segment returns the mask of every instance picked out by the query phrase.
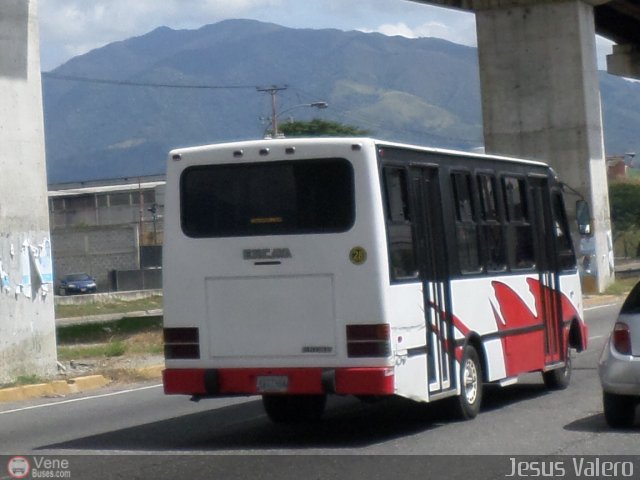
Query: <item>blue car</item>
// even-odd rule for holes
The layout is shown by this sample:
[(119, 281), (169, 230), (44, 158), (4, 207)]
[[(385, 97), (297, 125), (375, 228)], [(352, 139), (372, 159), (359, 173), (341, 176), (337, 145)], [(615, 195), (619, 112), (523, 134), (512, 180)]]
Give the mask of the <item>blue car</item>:
[(75, 273), (66, 275), (60, 279), (59, 290), (60, 295), (80, 294), (87, 293), (97, 293), (97, 286), (94, 278), (85, 273)]

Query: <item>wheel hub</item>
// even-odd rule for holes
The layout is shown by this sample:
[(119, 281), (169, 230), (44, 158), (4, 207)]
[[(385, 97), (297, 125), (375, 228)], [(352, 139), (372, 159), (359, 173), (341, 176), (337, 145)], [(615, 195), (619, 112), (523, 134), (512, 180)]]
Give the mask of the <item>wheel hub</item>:
[(471, 359), (467, 359), (464, 366), (464, 394), (468, 403), (473, 404), (476, 400), (478, 392), (478, 374), (475, 363)]

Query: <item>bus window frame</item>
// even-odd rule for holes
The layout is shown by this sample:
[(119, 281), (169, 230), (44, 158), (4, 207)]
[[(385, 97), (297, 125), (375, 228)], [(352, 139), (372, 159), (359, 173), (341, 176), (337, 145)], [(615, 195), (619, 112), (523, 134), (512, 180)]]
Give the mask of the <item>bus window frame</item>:
[[(483, 245), (482, 247), (479, 231), (479, 199), (474, 174), (470, 169), (458, 168), (451, 168), (448, 173), (448, 177), (450, 192), (450, 200), (455, 219), (453, 223), (454, 238), (456, 247), (456, 254), (452, 256), (456, 261), (456, 266), (455, 270), (461, 275), (467, 277), (487, 274), (483, 259)], [(460, 242), (459, 231), (460, 227), (466, 228), (469, 232), (473, 227), (475, 240), (476, 256), (476, 269), (463, 269), (460, 254)], [(458, 197), (457, 184), (453, 177), (462, 176), (466, 177), (466, 181), (468, 193), (468, 198), (471, 203), (469, 207), (470, 217), (463, 219), (461, 215), (460, 204)]]
[[(530, 272), (537, 271), (535, 239), (533, 237), (533, 225), (531, 217), (531, 200), (529, 192), (529, 184), (527, 175), (508, 171), (503, 171), (499, 176), (499, 180), (504, 206), (504, 223), (506, 231), (506, 244), (508, 248), (512, 243), (512, 239), (515, 238), (515, 229), (522, 228), (527, 228), (529, 232), (529, 236), (532, 240), (529, 251), (530, 256), (528, 265), (518, 266), (516, 262), (518, 258), (510, 256), (510, 252), (507, 248), (507, 263), (510, 271), (515, 273)], [(513, 209), (510, 206), (508, 195), (508, 190), (505, 183), (507, 179), (512, 179), (518, 181), (521, 200), (525, 201), (524, 211), (519, 218), (512, 218)]]
[[(501, 196), (499, 177), (494, 170), (476, 170), (474, 174), (475, 181), (478, 192), (478, 206), (479, 212), (478, 221), (482, 263), (487, 274), (500, 274), (509, 270), (509, 266), (506, 238), (506, 222), (504, 221), (505, 215), (504, 211), (505, 207), (500, 200)], [(496, 228), (499, 233), (501, 242), (500, 247), (502, 258), (502, 263), (494, 268), (490, 252), (490, 247), (485, 230), (492, 227)], [(482, 179), (489, 179), (491, 186), (491, 193), (494, 209), (494, 214), (493, 218), (488, 218), (486, 210), (484, 185), (481, 183)]]
[[(562, 189), (555, 187), (550, 188), (551, 202), (551, 209), (554, 233), (554, 237), (555, 257), (556, 263), (555, 267), (558, 272), (575, 272), (577, 269), (577, 259), (572, 237), (563, 194)], [(572, 258), (571, 266), (564, 266), (562, 258), (569, 256)], [(561, 229), (566, 240), (560, 240), (560, 236), (557, 233), (559, 228)], [(556, 204), (556, 199), (559, 199), (560, 205)], [(560, 207), (560, 211), (556, 210), (556, 207)], [(562, 241), (564, 245), (559, 244)]]
[[(389, 281), (392, 285), (396, 284), (415, 283), (420, 282), (419, 266), (416, 245), (417, 237), (416, 239), (415, 213), (412, 200), (414, 193), (411, 188), (411, 174), (410, 170), (406, 164), (385, 161), (380, 164), (379, 174), (386, 234), (386, 247), (388, 262)], [(414, 266), (413, 275), (397, 275), (392, 250), (394, 232), (392, 230), (403, 227), (409, 229), (409, 237), (411, 240), (411, 251)], [(404, 220), (395, 220), (392, 215), (387, 181), (387, 171), (394, 170), (403, 172), (405, 195), (401, 195), (406, 203), (404, 212), (408, 212)]]

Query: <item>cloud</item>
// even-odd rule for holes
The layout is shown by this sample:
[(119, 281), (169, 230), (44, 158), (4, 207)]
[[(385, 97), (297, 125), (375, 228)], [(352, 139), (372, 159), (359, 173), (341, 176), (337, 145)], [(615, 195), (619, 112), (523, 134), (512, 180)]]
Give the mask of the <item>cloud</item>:
[(362, 31), (371, 32), (377, 32), (389, 36), (402, 36), (408, 38), (412, 38), (433, 37), (445, 39), (453, 42), (468, 45), (476, 45), (475, 24), (473, 18), (469, 18), (466, 25), (461, 27), (450, 26), (441, 21), (431, 21), (412, 27), (403, 22), (391, 24), (383, 24), (374, 29), (369, 29), (363, 28)]
[(441, 9), (434, 7), (428, 16), (427, 20), (421, 23), (410, 25), (404, 22), (388, 23), (383, 24), (370, 31), (373, 31), (387, 35), (399, 35), (408, 38), (416, 38), (431, 37), (444, 39), (459, 44), (470, 46), (477, 46), (477, 39), (475, 21), (475, 16), (470, 13)]

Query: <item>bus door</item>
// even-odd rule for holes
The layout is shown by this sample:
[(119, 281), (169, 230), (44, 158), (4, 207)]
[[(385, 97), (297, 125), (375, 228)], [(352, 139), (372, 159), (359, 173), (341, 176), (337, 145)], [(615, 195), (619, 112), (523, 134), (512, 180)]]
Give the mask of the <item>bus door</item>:
[(565, 360), (562, 345), (562, 323), (560, 289), (555, 240), (555, 224), (551, 204), (551, 196), (548, 178), (529, 177), (532, 200), (532, 206), (531, 210), (536, 249), (536, 262), (539, 279), (539, 298), (536, 302), (539, 317), (541, 314), (544, 326), (545, 336), (545, 365)]
[(443, 219), (442, 206), (437, 167), (415, 167), (411, 169), (418, 216), (416, 224), (416, 242), (420, 275), (424, 297), (426, 330), (428, 386), (430, 396), (456, 388), (454, 363), (455, 358), (453, 328), (450, 313), (451, 309), (450, 292), (447, 271), (447, 249)]

